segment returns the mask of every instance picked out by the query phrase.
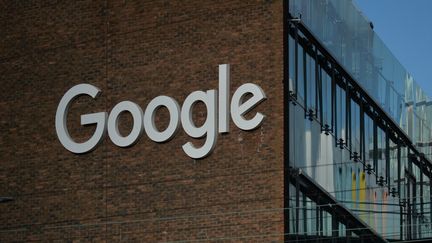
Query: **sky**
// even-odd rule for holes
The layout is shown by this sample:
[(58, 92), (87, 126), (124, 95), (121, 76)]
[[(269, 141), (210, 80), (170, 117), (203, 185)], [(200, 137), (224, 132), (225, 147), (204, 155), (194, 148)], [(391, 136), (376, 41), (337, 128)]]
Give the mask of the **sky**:
[(413, 77), (423, 90), (427, 93), (429, 97), (432, 97), (432, 6), (432, 0), (353, 0), (363, 13), (374, 24), (374, 30), (401, 63)]

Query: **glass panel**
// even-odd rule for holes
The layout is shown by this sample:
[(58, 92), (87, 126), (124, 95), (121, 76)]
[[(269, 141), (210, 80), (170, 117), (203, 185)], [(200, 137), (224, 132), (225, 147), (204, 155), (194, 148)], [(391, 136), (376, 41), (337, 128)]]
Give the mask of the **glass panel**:
[(291, 93), (295, 93), (295, 54), (294, 56), (295, 50), (295, 41), (292, 36), (289, 36), (288, 41), (289, 41), (288, 45), (289, 51), (289, 89)]
[[(289, 5), (291, 14), (296, 17), (300, 17), (311, 31), (340, 63), (359, 83), (411, 138), (414, 144), (427, 139), (430, 143), (431, 133), (430, 125), (432, 121), (430, 99), (417, 84), (410, 75), (371, 28), (370, 23), (350, 0), (291, 0)], [(432, 158), (430, 145), (425, 148), (420, 148), (428, 158)]]
[(352, 101), (351, 102), (351, 139), (350, 137), (352, 149), (350, 150), (353, 152), (360, 153), (360, 108), (358, 104)]
[(322, 103), (323, 113), (323, 120), (322, 122), (324, 126), (327, 125), (330, 130), (332, 127), (332, 113), (331, 104), (332, 106), (331, 97), (332, 94), (331, 89), (331, 81), (332, 83), (331, 77), (325, 70), (321, 69), (320, 70), (322, 79), (322, 91), (323, 99)]

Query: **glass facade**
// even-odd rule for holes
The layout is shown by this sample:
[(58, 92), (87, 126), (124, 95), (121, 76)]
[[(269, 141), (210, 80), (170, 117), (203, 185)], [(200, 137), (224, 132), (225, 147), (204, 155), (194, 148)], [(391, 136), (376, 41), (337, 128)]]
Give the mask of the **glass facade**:
[(324, 239), (341, 238), (367, 238), (356, 233), (355, 227), (364, 227), (386, 240), (408, 240), (432, 238), (431, 211), (431, 163), (431, 102), (409, 74), (374, 32), (369, 23), (350, 0), (289, 0), (290, 22), (288, 26), (287, 50), (289, 101), (289, 154), (289, 166), (299, 174), (304, 174), (323, 189), (323, 196), (327, 193), (337, 201), (333, 204), (343, 204), (358, 220), (358, 226), (348, 223), (328, 205), (323, 205), (311, 197), (294, 175), (289, 191), (289, 235), (303, 241), (313, 236)]
[(290, 0), (289, 7), (292, 16), (301, 18), (301, 20), (313, 33), (338, 61), (393, 119), (408, 135), (421, 152), (431, 159), (431, 147), (424, 144), (431, 141), (432, 101), (417, 84), (407, 70), (403, 67), (373, 30), (369, 22), (356, 7), (351, 0)]

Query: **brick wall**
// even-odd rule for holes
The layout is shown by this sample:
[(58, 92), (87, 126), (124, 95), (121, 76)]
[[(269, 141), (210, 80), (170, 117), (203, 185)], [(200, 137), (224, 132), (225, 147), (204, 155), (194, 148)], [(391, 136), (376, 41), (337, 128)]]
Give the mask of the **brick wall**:
[[(0, 205), (0, 241), (93, 241), (156, 242), (216, 239), (220, 241), (268, 242), (281, 240), (283, 231), (283, 180), (282, 9), (282, 1), (202, 0), (174, 1), (122, 1), (1, 1), (0, 10), (0, 196), (12, 196), (16, 200)], [(267, 116), (261, 126), (253, 131), (241, 131), (230, 121), (230, 133), (219, 136), (215, 150), (206, 159), (192, 160), (182, 150), (180, 146), (191, 139), (181, 129), (174, 139), (166, 143), (156, 144), (144, 135), (135, 146), (126, 149), (114, 146), (108, 138), (91, 153), (76, 155), (67, 151), (57, 139), (54, 122), (57, 105), (63, 94), (75, 84), (90, 83), (103, 90), (97, 101), (83, 96), (71, 106), (68, 122), (71, 136), (82, 142), (91, 136), (95, 127), (83, 127), (79, 125), (80, 114), (109, 110), (120, 101), (129, 100), (136, 102), (144, 109), (151, 99), (162, 94), (173, 97), (181, 104), (188, 94), (196, 90), (218, 89), (218, 65), (224, 63), (231, 64), (231, 93), (243, 83), (250, 82), (260, 85), (269, 99), (255, 108)], [(126, 133), (130, 129), (131, 119), (127, 114), (121, 116), (121, 131)], [(197, 106), (194, 119), (199, 125), (206, 117), (203, 106)], [(156, 118), (162, 127), (167, 124), (167, 112), (162, 110)], [(202, 140), (191, 140), (197, 145)]]

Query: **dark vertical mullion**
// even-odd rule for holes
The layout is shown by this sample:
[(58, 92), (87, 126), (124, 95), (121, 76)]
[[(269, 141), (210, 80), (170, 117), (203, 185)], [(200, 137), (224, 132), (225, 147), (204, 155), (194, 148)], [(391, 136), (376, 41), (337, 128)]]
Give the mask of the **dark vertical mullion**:
[(429, 196), (429, 212), (430, 216), (429, 214), (430, 219), (432, 219), (432, 177), (429, 177), (429, 193), (430, 191)]
[(323, 210), (320, 206), (319, 216), (320, 224), (320, 231), (319, 229), (320, 234), (318, 235), (323, 236), (324, 232), (323, 234), (323, 226), (324, 228), (323, 224), (323, 220), (324, 222), (323, 217)]
[(335, 94), (336, 96), (335, 87), (335, 78), (333, 66), (331, 64), (331, 90), (330, 94), (331, 102), (331, 126), (332, 132), (335, 132), (336, 128), (335, 123), (335, 103)]
[(303, 194), (302, 201), (303, 201), (302, 205), (303, 215), (303, 233), (306, 234), (307, 234), (308, 231), (307, 230), (307, 201), (306, 196), (307, 195)]
[(316, 213), (315, 218), (316, 216), (315, 229), (316, 227), (315, 232), (316, 233), (314, 234), (319, 235), (320, 229), (320, 216), (319, 218), (320, 212), (319, 213), (320, 209), (320, 206), (316, 205)]
[(417, 194), (418, 194), (416, 186), (417, 186), (417, 182), (416, 178), (413, 178), (413, 196), (412, 209), (411, 207), (412, 213), (412, 226), (413, 224), (412, 231), (412, 237), (413, 239), (417, 238), (417, 217), (416, 213), (417, 197), (418, 197)]
[[(402, 197), (401, 192), (401, 146), (400, 142), (398, 142), (397, 149), (398, 149), (397, 154), (398, 172), (398, 177), (397, 183), (399, 198), (400, 201)], [(402, 204), (400, 204), (400, 240), (403, 240), (403, 211)]]
[(386, 134), (385, 132), (386, 140), (385, 148), (386, 164), (386, 182), (388, 186), (388, 191), (390, 191), (390, 141), (389, 130), (387, 126), (386, 127)]
[(408, 176), (407, 181), (407, 194), (408, 196), (406, 200), (407, 221), (407, 229), (406, 236), (409, 241), (411, 238), (411, 233), (412, 225), (411, 220), (412, 222), (411, 213), (411, 206), (410, 208), (411, 200), (411, 184), (412, 182), (410, 178)]
[(378, 177), (378, 167), (377, 169), (378, 161), (378, 130), (376, 118), (374, 118), (373, 123), (373, 146), (374, 150), (373, 155), (373, 169), (375, 170), (376, 176), (376, 180)]
[(362, 100), (360, 102), (360, 158), (363, 163), (364, 164), (366, 160), (365, 155), (365, 138), (364, 121), (364, 104)]
[[(351, 149), (350, 144), (350, 120), (351, 116), (350, 109), (351, 105), (350, 100), (350, 88), (346, 79), (345, 99), (345, 144), (348, 149)], [(350, 152), (351, 154), (351, 151)]]
[(397, 188), (399, 195), (400, 198), (403, 195), (400, 195), (401, 191), (401, 146), (400, 141), (397, 146), (397, 169), (398, 173), (397, 180)]
[(303, 47), (303, 71), (304, 95), (304, 101), (305, 111), (305, 115), (307, 115), (309, 110), (308, 105), (308, 94), (307, 77), (307, 62), (306, 58), (307, 56), (305, 47)]
[(348, 144), (351, 151), (353, 150), (352, 143), (353, 142), (352, 135), (352, 116), (353, 114), (352, 109), (351, 94), (349, 91), (348, 98), (349, 114), (347, 128), (348, 126), (348, 139), (349, 143)]
[(411, 175), (413, 173), (412, 166), (412, 156), (415, 154), (412, 154), (410, 150), (412, 149), (408, 148), (407, 147), (408, 162), (408, 171)]
[[(423, 171), (424, 169), (422, 165), (420, 175), (420, 197), (419, 195), (420, 202), (420, 219), (422, 219), (424, 215), (424, 207), (423, 202), (424, 204), (423, 195), (423, 177), (424, 179), (422, 170)], [(420, 227), (420, 224), (419, 226), (419, 231), (418, 229), (419, 234), (419, 238), (422, 238)], [(417, 219), (418, 221), (419, 219), (419, 218)]]
[(323, 124), (321, 117), (321, 114), (318, 116), (318, 112), (320, 113), (322, 113), (321, 109), (319, 107), (319, 98), (321, 90), (320, 80), (318, 70), (319, 66), (318, 65), (318, 58), (317, 49), (315, 46), (315, 53), (314, 51), (315, 57), (314, 55), (315, 65), (315, 113), (317, 118), (319, 117), (320, 118), (321, 128)]
[(294, 24), (295, 28), (294, 29), (295, 47), (295, 54), (294, 52), (295, 58), (295, 92), (295, 96), (297, 99), (298, 95), (298, 78), (299, 74), (298, 57), (298, 44), (299, 46), (298, 39), (298, 28), (297, 24)]
[(338, 134), (337, 117), (337, 89), (336, 78), (334, 75), (334, 70), (333, 68), (332, 89), (332, 94), (333, 108), (334, 126), (334, 132), (336, 141), (336, 145), (337, 147)]
[(296, 194), (296, 208), (295, 212), (296, 212), (295, 224), (295, 228), (294, 233), (297, 234), (299, 233), (299, 224), (300, 206), (300, 187), (298, 179), (298, 177), (297, 176), (295, 180)]
[(404, 223), (403, 215), (404, 217), (402, 202), (399, 207), (400, 207), (400, 230), (399, 228), (400, 232), (400, 240), (403, 240), (404, 236), (403, 238), (404, 235), (403, 230), (403, 221)]

